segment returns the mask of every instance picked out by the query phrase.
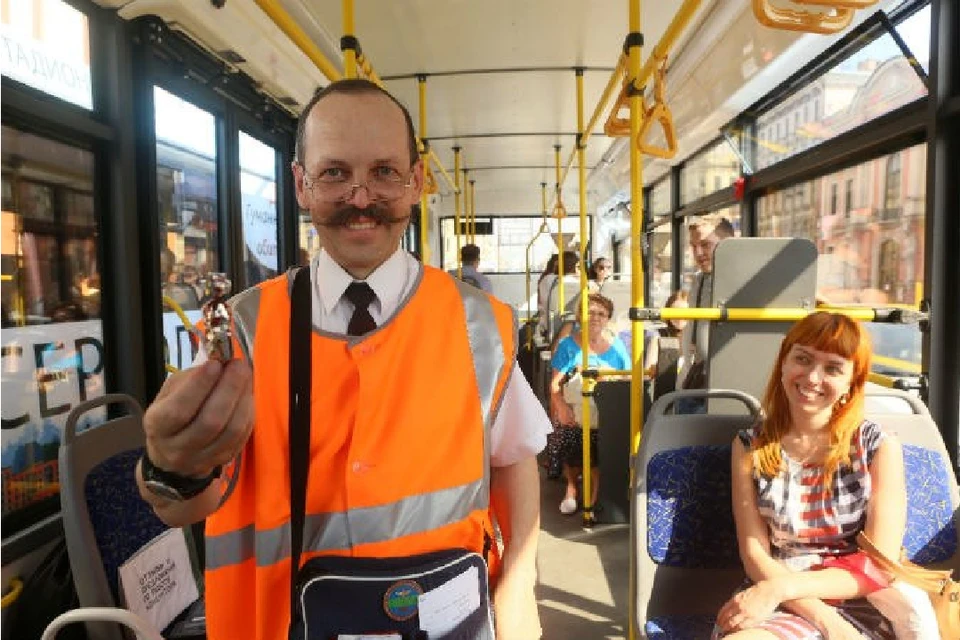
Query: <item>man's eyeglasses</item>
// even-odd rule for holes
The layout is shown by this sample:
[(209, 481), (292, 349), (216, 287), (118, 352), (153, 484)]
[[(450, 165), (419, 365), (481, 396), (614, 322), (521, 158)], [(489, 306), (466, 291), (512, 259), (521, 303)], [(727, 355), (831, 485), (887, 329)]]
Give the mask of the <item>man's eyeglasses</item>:
[(354, 180), (346, 169), (335, 167), (327, 168), (312, 177), (302, 165), (304, 187), (309, 190), (320, 200), (327, 203), (340, 203), (351, 199), (359, 188), (365, 188), (371, 200), (386, 203), (399, 199), (413, 185), (413, 172), (406, 176), (396, 169), (387, 165), (376, 167), (370, 171), (365, 182), (361, 183)]

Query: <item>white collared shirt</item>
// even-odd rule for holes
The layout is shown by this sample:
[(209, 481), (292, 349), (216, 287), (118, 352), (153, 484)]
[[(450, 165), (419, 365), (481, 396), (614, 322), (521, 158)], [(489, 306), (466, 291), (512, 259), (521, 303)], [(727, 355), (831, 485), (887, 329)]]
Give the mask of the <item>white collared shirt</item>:
[[(491, 430), (491, 467), (506, 467), (537, 454), (546, 446), (546, 435), (552, 431), (552, 426), (543, 408), (515, 361), (513, 370), (498, 414)], [(343, 295), (347, 287), (354, 279), (322, 249), (311, 262), (311, 280), (313, 288), (313, 303), (312, 318), (314, 325), (327, 332), (345, 334), (354, 307)], [(403, 299), (409, 294), (417, 280), (422, 267), (418, 261), (399, 247), (396, 252), (365, 279), (376, 295), (376, 299), (370, 304), (369, 311), (378, 325), (395, 313)], [(200, 349), (193, 365), (199, 365), (207, 360), (205, 350)]]

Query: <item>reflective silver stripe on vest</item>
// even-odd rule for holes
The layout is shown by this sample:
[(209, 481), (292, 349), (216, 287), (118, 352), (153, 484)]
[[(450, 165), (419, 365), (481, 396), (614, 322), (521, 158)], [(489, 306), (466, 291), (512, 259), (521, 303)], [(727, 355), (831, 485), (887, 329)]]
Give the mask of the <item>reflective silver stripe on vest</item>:
[[(304, 552), (345, 550), (357, 545), (381, 542), (436, 529), (465, 519), (474, 511), (488, 508), (489, 503), (490, 461), (490, 435), (495, 407), (501, 399), (493, 397), (505, 362), (504, 346), (490, 300), (483, 293), (464, 283), (456, 283), (464, 307), (470, 348), (480, 399), (483, 434), (483, 476), (476, 481), (459, 486), (411, 496), (385, 505), (352, 509), (345, 512), (305, 514)], [(236, 531), (206, 538), (207, 569), (212, 570), (240, 563), (255, 556), (257, 566), (269, 566), (290, 557), (290, 524), (286, 524), (256, 532), (252, 524)], [(254, 312), (254, 317), (244, 317), (244, 328), (256, 327), (255, 313), (259, 305), (259, 297), (247, 304), (238, 305), (234, 313)]]
[[(344, 512), (307, 515), (305, 519), (304, 552), (345, 550), (357, 545), (381, 542), (438, 528), (465, 519), (474, 510), (486, 508), (489, 495), (482, 489), (482, 480), (468, 484), (413, 496), (385, 505), (354, 509)], [(206, 568), (212, 570), (242, 562), (255, 556), (257, 566), (268, 566), (290, 557), (290, 524), (286, 523), (280, 526), (255, 532), (253, 525), (225, 534), (206, 537)]]
[(240, 293), (231, 299), (230, 303), (233, 313), (235, 336), (240, 344), (248, 363), (253, 364), (253, 348), (260, 306), (261, 292), (259, 287), (252, 287)]
[(254, 556), (256, 541), (256, 533), (253, 525), (249, 525), (238, 530), (219, 535), (205, 535), (205, 565), (207, 570), (212, 570), (236, 564)]

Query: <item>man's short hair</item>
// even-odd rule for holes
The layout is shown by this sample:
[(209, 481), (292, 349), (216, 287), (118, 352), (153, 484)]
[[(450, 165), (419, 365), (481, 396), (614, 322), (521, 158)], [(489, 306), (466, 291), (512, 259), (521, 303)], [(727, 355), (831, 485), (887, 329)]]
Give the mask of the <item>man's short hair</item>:
[(307, 120), (314, 106), (321, 100), (333, 94), (357, 95), (366, 94), (381, 94), (387, 97), (400, 108), (405, 119), (408, 137), (411, 166), (415, 163), (419, 156), (417, 141), (412, 119), (408, 109), (391, 94), (376, 84), (366, 79), (352, 78), (336, 81), (316, 91), (301, 113), (298, 122), (295, 144), (295, 160), (302, 165), (304, 164), (305, 147), (305, 129)]
[(730, 238), (735, 236), (735, 230), (731, 222), (726, 218), (724, 217), (719, 220), (714, 229), (714, 232), (718, 239), (723, 239)]
[(480, 258), (480, 248), (474, 244), (466, 244), (461, 247), (461, 262), (466, 263), (471, 263), (478, 262)]

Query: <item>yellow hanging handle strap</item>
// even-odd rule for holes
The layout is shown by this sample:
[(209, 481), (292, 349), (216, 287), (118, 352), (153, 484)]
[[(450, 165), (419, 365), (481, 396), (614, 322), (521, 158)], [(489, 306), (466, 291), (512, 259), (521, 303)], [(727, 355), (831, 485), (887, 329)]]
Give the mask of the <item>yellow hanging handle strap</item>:
[[(643, 114), (636, 142), (639, 151), (643, 154), (665, 159), (671, 159), (676, 155), (678, 148), (677, 139), (671, 112), (665, 98), (666, 55), (660, 58), (660, 65), (654, 76), (654, 101), (650, 108), (646, 106), (645, 101), (641, 95)], [(660, 147), (649, 144), (647, 140), (652, 126), (655, 121), (659, 122), (662, 126), (666, 143), (664, 147)]]
[(765, 26), (784, 30), (829, 35), (841, 31), (850, 25), (857, 8), (864, 8), (875, 4), (876, 0), (800, 0), (800, 4), (815, 5), (825, 10), (803, 10), (774, 7), (769, 0), (752, 0), (752, 7), (757, 21)]

